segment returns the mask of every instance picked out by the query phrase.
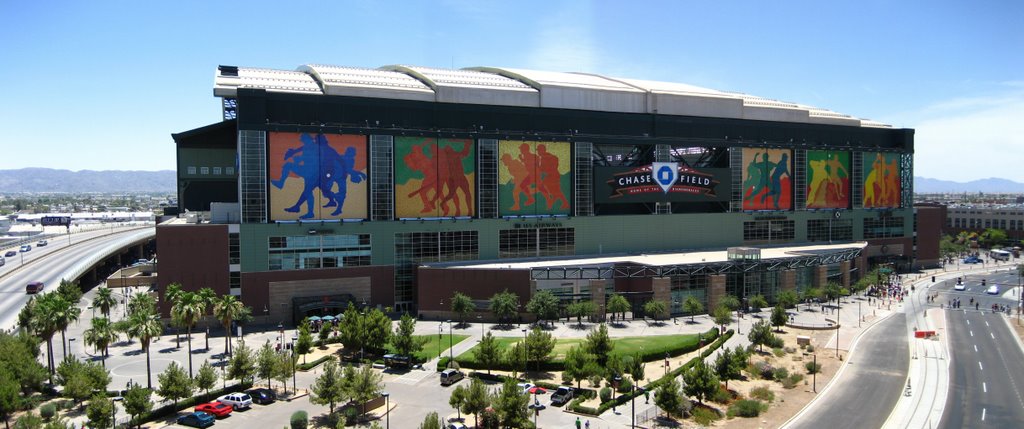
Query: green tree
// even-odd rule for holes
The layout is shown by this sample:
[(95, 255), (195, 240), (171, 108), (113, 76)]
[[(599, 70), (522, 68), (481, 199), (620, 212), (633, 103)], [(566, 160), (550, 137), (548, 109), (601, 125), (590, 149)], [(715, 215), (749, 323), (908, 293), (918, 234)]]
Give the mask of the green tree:
[(44, 423), (41, 417), (29, 411), (29, 412), (19, 417), (14, 425), (14, 429), (40, 429)]
[(98, 393), (90, 400), (86, 410), (86, 415), (89, 421), (90, 426), (96, 428), (102, 428), (111, 427), (113, 424), (114, 403), (104, 395)]
[(117, 301), (109, 287), (99, 287), (91, 305), (96, 309), (99, 309), (104, 318), (109, 318), (110, 313), (112, 308), (116, 305)]
[(830, 301), (834, 299), (838, 301), (840, 294), (841, 287), (838, 283), (829, 281), (826, 285), (824, 289), (824, 293), (826, 301)]
[(517, 386), (515, 380), (508, 379), (503, 383), (502, 387), (492, 401), (493, 407), (498, 417), (501, 426), (508, 428), (526, 427), (529, 423), (527, 406), (529, 401), (528, 395), (522, 392), (522, 389)]
[(577, 388), (581, 388), (581, 382), (587, 379), (594, 374), (588, 372), (589, 369), (596, 367), (596, 359), (594, 355), (589, 353), (581, 346), (573, 346), (567, 352), (564, 361), (564, 372), (566, 377), (576, 382)]
[(778, 305), (773, 308), (771, 315), (771, 324), (776, 327), (779, 332), (781, 332), (781, 327), (785, 325), (788, 319), (786, 311), (781, 305)]
[(501, 323), (506, 323), (516, 316), (520, 305), (520, 301), (518, 295), (507, 290), (496, 294), (491, 297), (489, 309)]
[(527, 304), (526, 308), (528, 312), (535, 314), (539, 322), (542, 323), (547, 320), (555, 320), (558, 316), (559, 300), (551, 291), (545, 290), (541, 290), (534, 294)]
[(126, 333), (129, 337), (138, 339), (142, 349), (146, 354), (147, 378), (147, 387), (152, 389), (151, 371), (150, 350), (151, 343), (153, 339), (159, 337), (163, 330), (163, 326), (158, 315), (155, 312), (155, 308), (146, 310), (140, 310), (131, 314), (128, 320)]
[(56, 362), (54, 358), (54, 350), (52, 342), (54, 336), (59, 329), (55, 315), (60, 302), (63, 298), (57, 294), (45, 294), (29, 301), (26, 307), (31, 307), (31, 310), (25, 311), (31, 316), (27, 324), (30, 330), (38, 337), (47, 343), (47, 367), (51, 376), (51, 382), (55, 370)]
[(460, 326), (465, 326), (466, 315), (476, 310), (476, 306), (471, 297), (460, 292), (455, 292), (451, 299), (451, 311), (458, 315)]
[(205, 359), (196, 374), (194, 381), (196, 388), (204, 391), (208, 394), (210, 389), (214, 387), (218, 378), (215, 368)]
[(761, 352), (763, 345), (771, 343), (774, 336), (771, 331), (771, 327), (768, 322), (763, 320), (755, 323), (752, 327), (748, 335), (748, 338), (751, 343), (758, 346), (758, 351)]
[(669, 308), (667, 302), (660, 300), (656, 300), (652, 299), (644, 304), (644, 313), (657, 321), (667, 319), (669, 315)]
[(606, 326), (601, 324), (589, 332), (584, 343), (584, 347), (587, 352), (594, 355), (598, 365), (603, 367), (607, 363), (608, 357), (614, 348), (614, 344), (611, 340)]
[(432, 411), (425, 416), (423, 421), (418, 427), (418, 429), (443, 429), (444, 424), (442, 420), (438, 415), (437, 412)]
[(686, 394), (697, 398), (699, 403), (703, 403), (703, 399), (710, 399), (719, 388), (719, 381), (713, 370), (706, 364), (704, 360), (700, 359), (688, 370), (684, 372), (683, 376), (685, 385), (684, 390)]
[(414, 336), (416, 321), (410, 314), (404, 313), (395, 329), (391, 343), (398, 355), (411, 356), (422, 349), (423, 343)]
[[(54, 312), (50, 315), (55, 325), (56, 329), (60, 331), (61, 335), (63, 356), (67, 356), (66, 344), (67, 346), (66, 333), (68, 327), (79, 320), (81, 309), (77, 307), (77, 301), (73, 302), (67, 299), (67, 295), (63, 294), (59, 292), (51, 295), (57, 295), (53, 306), (50, 310)], [(77, 290), (77, 285), (72, 288), (65, 288), (71, 290)], [(62, 285), (67, 284), (71, 284), (62, 281)]]
[(587, 317), (594, 314), (596, 310), (593, 301), (578, 301), (572, 303), (567, 306), (566, 310), (569, 316), (577, 318), (577, 324), (582, 327), (582, 318)]
[(730, 311), (736, 311), (740, 309), (740, 301), (736, 296), (732, 295), (726, 295), (719, 300), (719, 305), (723, 305), (730, 309)]
[(164, 398), (171, 399), (176, 407), (179, 400), (190, 396), (193, 394), (194, 387), (191, 379), (177, 363), (172, 361), (170, 365), (162, 373), (158, 374), (158, 383), (159, 387), (156, 393)]
[(233, 295), (223, 295), (215, 300), (212, 305), (214, 317), (220, 322), (225, 332), (225, 356), (231, 353), (232, 324), (236, 321), (246, 319), (251, 313), (251, 308), (246, 306)]
[(626, 364), (624, 371), (630, 375), (636, 385), (639, 386), (645, 377), (645, 363), (643, 362), (643, 358), (640, 352), (636, 352)]
[(363, 325), (364, 345), (368, 350), (381, 351), (385, 350), (386, 345), (391, 341), (392, 331), (392, 322), (390, 318), (380, 310), (376, 309), (371, 309), (367, 314)]
[(776, 297), (778, 304), (786, 308), (793, 308), (799, 302), (799, 298), (795, 291), (791, 290), (785, 290), (778, 293)]
[(237, 346), (228, 363), (227, 373), (229, 378), (239, 380), (243, 382), (251, 382), (256, 373), (256, 360), (251, 349), (246, 344), (243, 339)]
[(526, 343), (528, 358), (532, 362), (536, 363), (537, 371), (540, 371), (541, 365), (549, 360), (553, 357), (551, 354), (554, 349), (556, 341), (551, 334), (543, 331), (539, 327), (535, 327), (527, 336)]
[(471, 378), (469, 387), (466, 391), (465, 400), (462, 404), (461, 412), (474, 415), (474, 427), (479, 427), (479, 415), (485, 411), (490, 406), (491, 400), (491, 396), (485, 384), (478, 378)]
[(823, 292), (821, 288), (812, 287), (807, 289), (803, 292), (804, 299), (808, 301), (818, 300), (822, 298)]
[[(320, 342), (321, 346), (325, 346), (329, 338), (331, 333), (335, 329), (331, 324), (327, 324), (320, 327), (318, 334), (318, 341)], [(343, 343), (345, 347), (349, 348), (354, 342), (345, 342), (343, 339)], [(361, 339), (359, 334), (352, 338), (359, 338)]]
[(20, 387), (14, 374), (3, 366), (0, 366), (0, 415), (4, 420), (6, 428), (9, 428), (9, 419), (11, 414), (19, 409), (21, 402)]
[(504, 364), (509, 367), (513, 374), (513, 378), (518, 377), (518, 369), (526, 369), (526, 355), (524, 341), (519, 341), (505, 351)]
[(474, 350), (476, 360), (486, 367), (489, 375), (492, 369), (493, 368), (498, 365), (501, 359), (500, 350), (495, 339), (489, 331)]
[(63, 394), (68, 397), (72, 398), (77, 404), (81, 404), (85, 400), (89, 398), (93, 393), (93, 389), (88, 377), (84, 372), (75, 372), (65, 379), (63, 383), (64, 389)]
[(43, 386), (43, 381), (47, 378), (48, 372), (39, 362), (39, 350), (40, 340), (23, 329), (14, 336), (5, 332), (0, 332), (0, 367), (8, 371), (13, 375), (10, 379), (17, 383), (22, 394), (27, 397), (33, 392), (39, 392)]
[(83, 295), (83, 292), (80, 286), (76, 283), (63, 278), (59, 284), (56, 292), (64, 297), (65, 300), (73, 306), (77, 307), (77, 305), (80, 301)]
[(273, 347), (270, 344), (269, 340), (267, 340), (257, 353), (256, 364), (256, 374), (259, 378), (267, 380), (268, 388), (272, 388), (270, 379), (275, 375), (274, 372), (276, 368), (276, 354)]
[(612, 313), (621, 313), (621, 319), (624, 320), (625, 318), (625, 313), (630, 310), (630, 304), (626, 298), (619, 294), (612, 294), (609, 298), (607, 305), (607, 310)]
[(684, 300), (683, 307), (686, 312), (690, 314), (691, 318), (691, 322), (694, 322), (694, 315), (704, 311), (704, 305), (699, 299), (694, 296), (690, 295)]
[(295, 351), (299, 354), (303, 356), (303, 362), (306, 363), (306, 355), (312, 351), (313, 344), (312, 335), (311, 336), (308, 320), (302, 320), (304, 321), (300, 324), (298, 338), (295, 347)]
[(655, 403), (658, 407), (666, 412), (670, 417), (679, 416), (682, 409), (682, 404), (684, 399), (680, 391), (680, 386), (677, 377), (671, 377), (668, 381), (660, 385), (655, 392)]
[(731, 311), (728, 307), (723, 304), (719, 304), (712, 312), (712, 316), (714, 323), (720, 327), (720, 332), (724, 332), (727, 325), (731, 324), (733, 320)]
[(761, 309), (769, 306), (767, 299), (761, 294), (757, 294), (752, 296), (748, 299), (748, 303), (752, 310), (753, 311), (760, 312)]
[(998, 247), (1006, 242), (1008, 237), (1006, 232), (1004, 230), (993, 228), (988, 228), (983, 231), (979, 237), (982, 246), (988, 248)]
[(335, 404), (339, 402), (345, 398), (345, 390), (337, 362), (332, 358), (325, 363), (322, 374), (314, 380), (314, 384), (310, 386), (311, 398), (310, 400), (313, 404), (329, 406), (329, 414), (334, 415)]
[[(98, 351), (102, 351), (104, 358), (109, 357), (108, 349), (109, 345), (117, 340), (118, 336), (110, 320), (104, 317), (100, 317), (91, 319), (91, 328), (85, 330), (83, 334), (83, 339), (86, 344), (94, 347)], [(105, 358), (100, 362), (105, 366)]]
[(723, 347), (714, 361), (714, 371), (720, 380), (725, 381), (726, 388), (728, 388), (728, 381), (731, 379), (738, 379), (742, 373), (743, 366), (737, 364), (733, 351), (726, 347)]
[(365, 406), (367, 402), (378, 397), (384, 388), (383, 375), (377, 372), (369, 365), (364, 365), (357, 370), (353, 381), (347, 387), (349, 396), (358, 403), (362, 404), (362, 415), (366, 414)]
[(294, 353), (281, 352), (283, 353), (276, 353), (274, 365), (273, 378), (281, 383), (284, 388), (285, 393), (287, 393), (287, 380), (294, 377), (293, 376), (296, 367), (297, 357)]
[[(342, 342), (345, 348), (350, 351), (354, 351), (359, 350), (364, 347), (363, 322), (363, 317), (354, 304), (350, 302), (338, 327)], [(321, 340), (324, 341), (324, 334), (321, 330)]]
[[(131, 417), (133, 422), (138, 415), (150, 412), (153, 406), (150, 390), (142, 387), (137, 384), (133, 384), (127, 391), (124, 396), (124, 405), (125, 410)], [(141, 426), (141, 422), (135, 422), (137, 426)], [(201, 367), (200, 372), (203, 372)]]
[(188, 373), (191, 378), (193, 374), (191, 335), (192, 329), (204, 315), (206, 310), (206, 299), (203, 294), (196, 292), (189, 292), (183, 291), (176, 294), (172, 305), (171, 312), (172, 319), (180, 326), (186, 328), (186, 338), (188, 347), (189, 369)]
[(467, 390), (461, 386), (457, 386), (451, 391), (449, 399), (449, 405), (454, 408), (457, 412), (457, 420), (461, 421), (462, 406), (466, 402), (467, 398)]

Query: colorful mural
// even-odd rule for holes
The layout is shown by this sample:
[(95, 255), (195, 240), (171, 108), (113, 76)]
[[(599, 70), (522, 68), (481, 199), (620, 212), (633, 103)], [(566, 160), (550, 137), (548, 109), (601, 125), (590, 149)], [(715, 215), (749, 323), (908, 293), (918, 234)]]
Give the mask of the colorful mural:
[(864, 208), (892, 208), (899, 207), (901, 202), (901, 187), (900, 178), (901, 172), (899, 163), (900, 155), (896, 153), (872, 152), (863, 152), (863, 199), (862, 203)]
[(849, 152), (808, 150), (807, 155), (807, 184), (806, 209), (844, 209), (849, 208), (850, 192), (850, 175), (849, 171), (850, 159)]
[(319, 219), (367, 219), (367, 145), (365, 136), (326, 134), (270, 132), (268, 152), (269, 204), (269, 219), (276, 220)]
[(499, 212), (500, 216), (569, 214), (571, 209), (568, 197), (572, 195), (571, 168), (571, 144), (564, 142), (543, 142), (499, 141)]
[(397, 137), (395, 141), (395, 206), (396, 216), (400, 218), (474, 216), (476, 207), (475, 202), (475, 146), (473, 141), (468, 139), (442, 139), (414, 137)]
[(743, 148), (742, 153), (742, 161), (744, 168), (742, 179), (743, 199), (742, 210), (791, 210), (793, 198), (792, 177), (792, 150), (786, 149)]

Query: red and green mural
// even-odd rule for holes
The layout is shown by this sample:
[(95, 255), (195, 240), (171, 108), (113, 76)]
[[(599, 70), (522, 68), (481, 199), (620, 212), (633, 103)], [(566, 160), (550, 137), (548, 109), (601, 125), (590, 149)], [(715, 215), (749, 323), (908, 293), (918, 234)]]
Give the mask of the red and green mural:
[(807, 155), (807, 184), (806, 209), (844, 209), (849, 208), (850, 192), (850, 175), (849, 171), (850, 159), (850, 152), (808, 150)]
[(901, 193), (899, 155), (898, 153), (871, 152), (863, 152), (863, 199), (862, 204), (864, 208), (894, 208), (900, 206)]
[(395, 141), (395, 206), (396, 216), (400, 218), (474, 216), (476, 207), (475, 200), (475, 147), (472, 139), (444, 139), (413, 137), (397, 137)]
[(570, 214), (570, 205), (568, 198), (571, 194), (571, 145), (566, 142), (543, 142), (499, 141), (499, 212), (500, 216)]
[(270, 220), (326, 219), (367, 219), (367, 148), (365, 136), (329, 134), (270, 132), (268, 145), (269, 215)]
[(786, 149), (743, 148), (742, 157), (744, 168), (742, 180), (743, 197), (742, 210), (791, 210), (793, 198), (792, 177), (792, 150)]

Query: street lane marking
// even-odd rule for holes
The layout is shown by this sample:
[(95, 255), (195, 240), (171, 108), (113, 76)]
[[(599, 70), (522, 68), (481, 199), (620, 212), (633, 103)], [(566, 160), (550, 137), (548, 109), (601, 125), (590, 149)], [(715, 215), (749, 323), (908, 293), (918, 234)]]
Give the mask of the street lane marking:
[(994, 338), (994, 333), (991, 333), (990, 331), (990, 335), (993, 340)]
[(973, 336), (973, 331), (968, 331), (970, 332), (970, 336), (974, 337)]
[(977, 353), (978, 351), (978, 349), (976, 345), (974, 345), (974, 348)]
[(969, 319), (968, 321), (967, 319), (966, 321), (969, 326), (970, 322)]
[(987, 409), (983, 408), (983, 411), (981, 420), (984, 421), (985, 419), (986, 414), (986, 410)]
[(990, 326), (987, 320), (986, 319), (985, 323), (987, 327)]
[(987, 387), (985, 382), (983, 382), (983, 392), (986, 393), (987, 393)]
[(982, 370), (983, 370), (982, 364), (979, 360), (978, 365), (979, 363), (979, 369)]

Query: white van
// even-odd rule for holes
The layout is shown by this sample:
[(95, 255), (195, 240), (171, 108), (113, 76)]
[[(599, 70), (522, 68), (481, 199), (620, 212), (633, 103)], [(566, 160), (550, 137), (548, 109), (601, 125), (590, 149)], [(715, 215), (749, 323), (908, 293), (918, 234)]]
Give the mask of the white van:
[(464, 378), (464, 373), (456, 369), (447, 369), (441, 372), (440, 378), (440, 382), (442, 386), (448, 386), (457, 382)]

